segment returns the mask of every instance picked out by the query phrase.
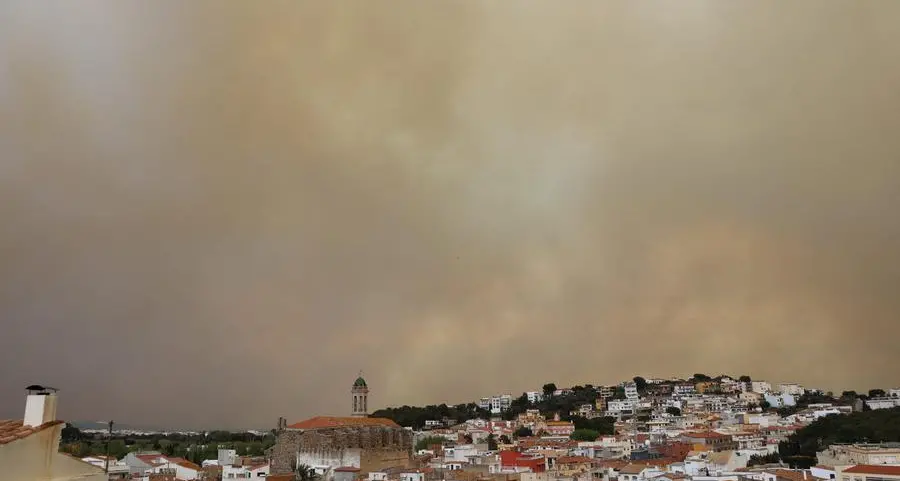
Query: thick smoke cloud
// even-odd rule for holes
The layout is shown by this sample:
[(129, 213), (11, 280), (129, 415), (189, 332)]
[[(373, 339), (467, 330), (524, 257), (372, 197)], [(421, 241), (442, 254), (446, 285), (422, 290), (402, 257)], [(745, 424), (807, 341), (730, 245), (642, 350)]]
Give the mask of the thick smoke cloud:
[(0, 8), (0, 381), (0, 417), (21, 416), (21, 386), (38, 381), (63, 388), (62, 417), (198, 427), (267, 427), (277, 418), (346, 413), (349, 384), (361, 367), (371, 384), (373, 406), (468, 401), (483, 395), (537, 389), (543, 383), (609, 383), (638, 374), (660, 376), (726, 372), (837, 389), (898, 386), (900, 198), (900, 5), (895, 2), (710, 2), (455, 2), (357, 3), (307, 2), (1, 3)]

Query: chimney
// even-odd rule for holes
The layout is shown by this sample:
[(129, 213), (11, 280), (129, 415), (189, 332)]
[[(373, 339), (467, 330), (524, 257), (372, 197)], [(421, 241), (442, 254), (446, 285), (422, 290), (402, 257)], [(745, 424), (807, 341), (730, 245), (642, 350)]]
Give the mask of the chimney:
[(23, 425), (27, 426), (36, 427), (48, 422), (56, 420), (57, 403), (57, 389), (38, 385), (32, 385), (27, 387), (26, 407)]

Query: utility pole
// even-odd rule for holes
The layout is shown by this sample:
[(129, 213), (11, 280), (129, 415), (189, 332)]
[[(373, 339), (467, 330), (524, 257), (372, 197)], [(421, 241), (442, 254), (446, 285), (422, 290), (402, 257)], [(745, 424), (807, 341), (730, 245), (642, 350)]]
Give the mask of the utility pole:
[(108, 434), (106, 444), (105, 472), (108, 474), (109, 472), (109, 467), (110, 447), (110, 443), (112, 432), (114, 422), (111, 419), (108, 423)]

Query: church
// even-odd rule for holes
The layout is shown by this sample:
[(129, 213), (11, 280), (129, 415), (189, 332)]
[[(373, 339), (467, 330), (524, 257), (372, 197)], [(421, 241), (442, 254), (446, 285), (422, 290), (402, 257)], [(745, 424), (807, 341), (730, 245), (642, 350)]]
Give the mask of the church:
[(387, 418), (373, 418), (368, 416), (368, 399), (369, 387), (361, 375), (354, 382), (351, 388), (351, 415), (346, 417), (318, 416), (289, 425), (283, 417), (279, 419), (275, 445), (271, 448), (270, 455), (271, 474), (286, 474), (295, 472), (298, 466), (305, 465), (314, 469), (324, 479), (332, 479), (335, 472), (356, 472), (361, 479), (370, 472), (393, 468), (409, 468), (412, 464), (412, 441), (413, 433)]

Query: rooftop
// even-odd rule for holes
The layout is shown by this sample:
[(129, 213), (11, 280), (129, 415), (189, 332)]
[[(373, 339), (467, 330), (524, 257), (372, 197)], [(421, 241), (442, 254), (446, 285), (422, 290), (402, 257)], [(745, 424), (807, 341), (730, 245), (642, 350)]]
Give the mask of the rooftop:
[(857, 465), (844, 470), (843, 472), (848, 473), (870, 474), (877, 475), (887, 475), (900, 476), (900, 466), (894, 465)]
[(346, 427), (382, 426), (387, 427), (399, 428), (400, 426), (392, 420), (385, 418), (355, 417), (342, 417), (318, 416), (287, 426), (289, 429), (301, 429), (305, 430)]
[(22, 420), (0, 420), (0, 446), (26, 437), (30, 435), (56, 425), (63, 424), (63, 421), (51, 421), (36, 427), (29, 426), (25, 426)]

